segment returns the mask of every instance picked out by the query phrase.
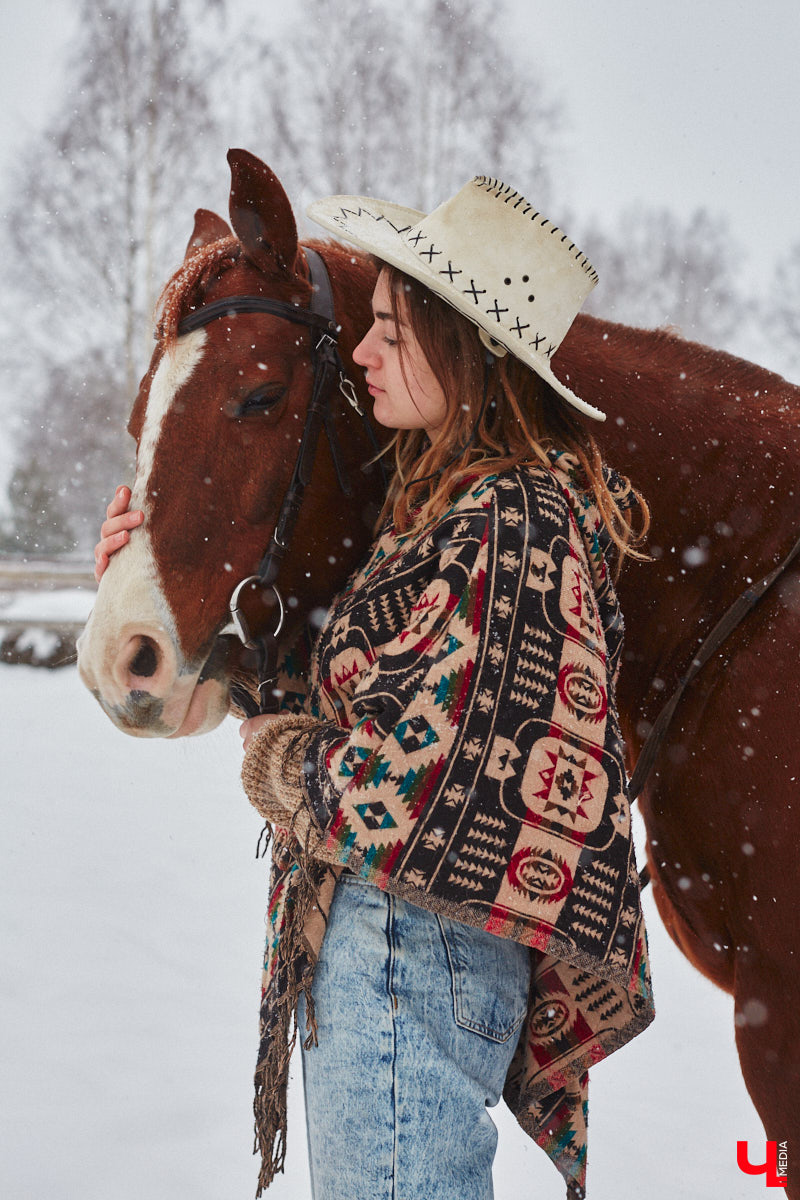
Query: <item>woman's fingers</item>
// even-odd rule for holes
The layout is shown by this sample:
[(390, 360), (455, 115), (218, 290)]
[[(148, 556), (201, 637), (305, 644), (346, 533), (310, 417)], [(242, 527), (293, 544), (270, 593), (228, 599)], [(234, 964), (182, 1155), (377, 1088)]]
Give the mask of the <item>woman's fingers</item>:
[(243, 741), (243, 748), (245, 752), (248, 750), (250, 743), (259, 730), (265, 723), (273, 718), (275, 714), (259, 714), (254, 717), (244, 720), (240, 725), (239, 733)]
[(110, 555), (123, 546), (130, 539), (130, 531), (142, 523), (144, 513), (140, 510), (127, 511), (131, 496), (130, 488), (123, 485), (118, 488), (113, 499), (107, 508), (107, 518), (101, 526), (101, 538), (95, 547), (95, 578), (99, 582), (108, 564)]
[(96, 545), (94, 550), (95, 564), (95, 577), (98, 583), (108, 565), (110, 555), (120, 548), (129, 540), (130, 536), (128, 529), (123, 529), (111, 534), (106, 534)]
[(131, 494), (130, 488), (126, 485), (120, 485), (116, 490), (114, 497), (107, 507), (107, 518), (112, 518), (121, 514), (126, 511), (130, 502)]
[(115, 494), (107, 508), (107, 521), (128, 515), (128, 509), (131, 499), (131, 489), (126, 485), (120, 485), (116, 490)]
[(121, 532), (132, 529), (141, 524), (143, 517), (141, 510), (131, 510), (111, 517), (104, 521), (101, 527), (101, 539), (112, 538)]

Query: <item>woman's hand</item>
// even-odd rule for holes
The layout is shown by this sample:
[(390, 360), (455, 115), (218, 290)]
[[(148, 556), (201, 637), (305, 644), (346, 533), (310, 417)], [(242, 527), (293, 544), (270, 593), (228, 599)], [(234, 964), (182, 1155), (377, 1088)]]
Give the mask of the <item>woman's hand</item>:
[(239, 731), (243, 741), (243, 750), (246, 753), (252, 740), (267, 721), (274, 719), (277, 714), (260, 714), (242, 722)]
[(95, 578), (99, 582), (108, 565), (110, 556), (130, 539), (130, 530), (140, 525), (145, 517), (141, 510), (128, 511), (132, 491), (126, 485), (118, 487), (114, 497), (107, 509), (107, 518), (101, 527), (101, 539), (95, 547)]

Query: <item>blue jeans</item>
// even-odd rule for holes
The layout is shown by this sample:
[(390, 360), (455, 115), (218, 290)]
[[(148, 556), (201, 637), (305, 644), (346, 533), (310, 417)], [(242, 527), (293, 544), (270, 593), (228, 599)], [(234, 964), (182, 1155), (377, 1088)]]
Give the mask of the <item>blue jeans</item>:
[[(313, 986), (319, 1044), (302, 1054), (313, 1200), (492, 1200), (491, 1172), (498, 1132), (486, 1109), (499, 1100), (527, 1008), (530, 973), (529, 952), (525, 947), (419, 908), (347, 873), (337, 885)], [(305, 1030), (305, 1010), (301, 1001), (300, 1030)]]

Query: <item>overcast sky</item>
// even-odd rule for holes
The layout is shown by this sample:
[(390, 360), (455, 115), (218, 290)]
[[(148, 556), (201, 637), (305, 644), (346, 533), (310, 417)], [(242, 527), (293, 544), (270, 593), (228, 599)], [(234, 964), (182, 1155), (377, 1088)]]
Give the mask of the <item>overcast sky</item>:
[(557, 0), (549, 6), (537, 0), (512, 0), (518, 29), (529, 29), (525, 52), (532, 63), (539, 62), (566, 105), (571, 125), (563, 165), (576, 198), (580, 190), (592, 211), (615, 211), (633, 199), (668, 205), (684, 215), (700, 205), (727, 215), (751, 266), (760, 271), (789, 244), (800, 241), (797, 199), (799, 178), (800, 104), (798, 97), (798, 63), (800, 59), (800, 4), (795, 0), (673, 0), (656, 4), (641, 0)]
[[(669, 4), (632, 0), (508, 0), (503, 24), (523, 63), (543, 77), (549, 92), (562, 101), (568, 118), (556, 164), (563, 186), (557, 188), (579, 212), (615, 213), (635, 199), (669, 205), (683, 215), (700, 206), (728, 215), (750, 269), (763, 278), (782, 248), (800, 239), (797, 211), (800, 110), (797, 69), (800, 58), (800, 4), (795, 0), (673, 0)], [(5, 166), (24, 137), (37, 129), (60, 100), (61, 61), (75, 25), (74, 0), (3, 0), (0, 33), (0, 165)], [(262, 0), (254, 7), (269, 22), (287, 10), (286, 0)], [(488, 94), (503, 80), (487, 80)], [(526, 180), (511, 181), (525, 191)], [(489, 0), (457, 0), (482, 4)]]

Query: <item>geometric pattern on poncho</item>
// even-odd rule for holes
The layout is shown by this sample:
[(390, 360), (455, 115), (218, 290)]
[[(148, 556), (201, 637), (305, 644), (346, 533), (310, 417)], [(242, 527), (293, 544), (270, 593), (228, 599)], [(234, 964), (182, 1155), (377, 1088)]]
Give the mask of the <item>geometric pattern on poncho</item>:
[[(313, 854), (427, 908), (529, 945), (533, 954), (534, 985), (524, 1030), (506, 1084), (505, 1097), (523, 1127), (549, 1154), (577, 1197), (585, 1194), (587, 1069), (644, 1029), (653, 1016), (647, 952), (631, 833), (622, 742), (614, 695), (623, 637), (622, 619), (605, 560), (600, 514), (576, 484), (575, 463), (561, 454), (550, 470), (534, 467), (471, 480), (432, 528), (409, 538), (385, 528), (362, 567), (332, 604), (309, 664), (305, 710), (321, 723), (308, 737), (302, 788), (322, 834)], [(287, 845), (276, 843), (273, 929), (280, 928), (280, 907), (291, 894)], [(268, 1029), (269, 990), (281, 957), (277, 937), (267, 949), (264, 1029)]]

